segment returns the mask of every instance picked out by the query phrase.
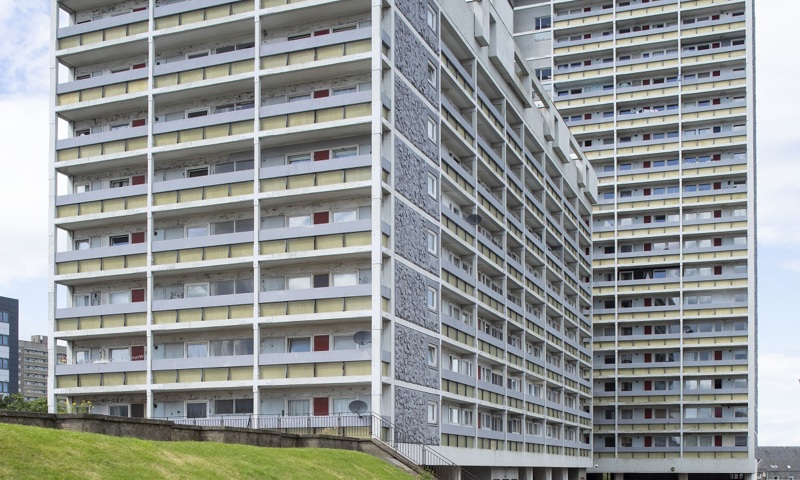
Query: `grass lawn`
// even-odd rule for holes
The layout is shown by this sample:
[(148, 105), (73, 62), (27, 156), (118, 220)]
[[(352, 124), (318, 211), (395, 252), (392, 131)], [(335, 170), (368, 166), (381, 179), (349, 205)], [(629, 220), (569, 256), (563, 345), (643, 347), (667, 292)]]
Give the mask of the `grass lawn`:
[(139, 480), (162, 479), (279, 479), (283, 480), (324, 479), (367, 479), (412, 480), (412, 476), (380, 459), (358, 452), (328, 449), (267, 448), (206, 442), (158, 442), (24, 426), (0, 424), (0, 479), (135, 479)]

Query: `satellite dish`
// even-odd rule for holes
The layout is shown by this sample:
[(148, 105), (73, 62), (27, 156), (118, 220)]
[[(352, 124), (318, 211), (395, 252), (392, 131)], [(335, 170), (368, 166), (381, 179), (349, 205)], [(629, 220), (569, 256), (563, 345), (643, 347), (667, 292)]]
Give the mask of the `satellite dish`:
[(467, 222), (471, 225), (475, 226), (481, 223), (482, 219), (481, 215), (475, 214), (471, 214), (466, 217)]
[(357, 344), (362, 346), (371, 343), (371, 332), (367, 331), (357, 331), (353, 336), (353, 341)]
[(348, 407), (351, 412), (360, 416), (367, 411), (368, 406), (364, 401), (360, 400), (355, 400), (350, 402)]

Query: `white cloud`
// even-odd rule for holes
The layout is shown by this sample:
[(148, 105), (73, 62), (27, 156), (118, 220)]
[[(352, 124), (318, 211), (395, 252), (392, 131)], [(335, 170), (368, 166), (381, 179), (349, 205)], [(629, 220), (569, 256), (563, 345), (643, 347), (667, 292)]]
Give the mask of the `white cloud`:
[(50, 33), (49, 0), (27, 0), (23, 2), (12, 0), (0, 0), (0, 27), (4, 33), (0, 37), (0, 68), (0, 92), (46, 92), (49, 86), (48, 51)]
[(0, 100), (0, 130), (8, 140), (3, 144), (4, 173), (0, 177), (0, 205), (4, 205), (2, 216), (4, 231), (0, 238), (0, 252), (5, 252), (0, 265), (0, 288), (23, 279), (47, 275), (48, 241), (47, 231), (48, 207), (48, 105), (47, 96), (30, 96), (22, 99)]
[(800, 392), (800, 354), (780, 354), (764, 353), (759, 356), (759, 406), (758, 410), (759, 430), (759, 445), (770, 445), (783, 446), (800, 445), (800, 411), (796, 404)]

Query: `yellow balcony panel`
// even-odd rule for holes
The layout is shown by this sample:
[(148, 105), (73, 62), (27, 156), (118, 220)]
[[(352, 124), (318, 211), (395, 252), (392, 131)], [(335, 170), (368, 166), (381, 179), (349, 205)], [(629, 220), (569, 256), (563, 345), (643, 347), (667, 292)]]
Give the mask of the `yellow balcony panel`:
[(253, 376), (253, 371), (252, 367), (242, 366), (244, 367), (230, 367), (229, 372), (230, 380), (236, 380), (240, 381), (245, 380), (251, 380)]
[(663, 33), (657, 33), (626, 38), (618, 38), (616, 41), (618, 47), (627, 46), (649, 44), (656, 42), (674, 39), (678, 37), (678, 32), (667, 32)]
[(344, 371), (346, 376), (365, 375), (371, 375), (371, 366), (369, 361), (363, 361), (359, 362), (344, 362)]
[(261, 379), (275, 379), (286, 378), (286, 365), (271, 365), (267, 366), (262, 366), (261, 365), (259, 375)]
[(593, 53), (600, 49), (613, 48), (613, 41), (609, 40), (607, 41), (601, 41), (585, 43), (578, 45), (558, 48), (554, 49), (554, 55), (557, 56), (586, 52), (591, 52)]
[(153, 312), (153, 324), (171, 324), (177, 322), (177, 312), (173, 310), (168, 311), (163, 311)]
[(119, 256), (117, 257), (108, 257), (102, 259), (102, 270), (108, 270), (125, 269), (125, 256)]
[(286, 240), (274, 240), (276, 241), (260, 242), (260, 254), (265, 255), (285, 253), (286, 251)]
[(153, 371), (153, 383), (158, 384), (172, 383), (176, 383), (177, 379), (177, 370), (167, 370), (163, 371)]
[(613, 68), (605, 67), (598, 65), (594, 68), (583, 70), (577, 72), (556, 74), (554, 80), (554, 81), (559, 83), (563, 82), (587, 79), (591, 79), (604, 76), (609, 76), (613, 75)]
[(278, 316), (282, 316), (287, 314), (287, 305), (284, 301), (275, 303), (261, 304), (259, 307), (259, 312), (260, 316), (265, 317)]
[(79, 330), (79, 318), (67, 318), (65, 319), (56, 319), (56, 331), (64, 331)]
[(619, 156), (639, 155), (643, 155), (655, 153), (670, 152), (678, 151), (679, 143), (663, 143), (619, 148), (617, 150)]
[(202, 381), (202, 369), (187, 369), (183, 370), (178, 370), (178, 382), (182, 383), (193, 382), (198, 382)]
[(746, 144), (747, 140), (747, 136), (741, 136), (721, 137), (698, 140), (684, 141), (683, 145), (685, 149), (698, 148), (715, 147), (739, 144)]
[(226, 381), (229, 379), (229, 375), (228, 368), (208, 368), (203, 370), (203, 381), (207, 382), (212, 381)]
[(745, 57), (746, 53), (745, 49), (743, 48), (740, 50), (731, 51), (695, 56), (682, 57), (683, 65), (707, 63), (715, 63), (724, 62), (728, 60), (743, 58)]
[(677, 67), (679, 64), (678, 58), (669, 60), (656, 61), (627, 65), (617, 66), (617, 73), (619, 74), (643, 72), (667, 68)]
[(203, 309), (188, 309), (186, 310), (178, 310), (178, 322), (182, 323), (202, 321), (203, 319)]
[(362, 53), (366, 53), (371, 51), (371, 42), (368, 38), (364, 40), (361, 40), (352, 42), (348, 42), (345, 46), (345, 55), (352, 55)]
[(73, 48), (81, 46), (81, 37), (82, 36), (78, 35), (73, 36), (61, 39), (58, 42), (58, 49), (64, 49)]
[(230, 246), (230, 258), (237, 258), (248, 257), (253, 255), (253, 244), (236, 244)]
[(344, 44), (338, 44), (336, 45), (332, 45), (320, 47), (316, 48), (316, 56), (317, 60), (325, 60), (334, 58), (338, 58), (344, 56)]
[(688, 113), (683, 115), (683, 121), (717, 119), (721, 119), (738, 116), (746, 116), (746, 107), (737, 107), (739, 108), (734, 108), (710, 110), (699, 112)]
[(56, 377), (56, 384), (57, 388), (73, 388), (78, 387), (78, 375), (61, 375)]
[(116, 372), (114, 373), (104, 373), (102, 377), (102, 382), (103, 386), (120, 386), (125, 384), (125, 373), (121, 372)]
[(609, 14), (597, 15), (554, 22), (553, 26), (554, 30), (571, 27), (592, 25), (590, 26), (597, 26), (598, 23), (609, 22), (613, 20), (613, 14)]
[(287, 315), (308, 314), (315, 313), (315, 300), (305, 300), (303, 301), (299, 301), (287, 302)]
[(371, 297), (367, 296), (363, 297), (350, 297), (345, 299), (345, 310), (348, 311), (369, 310), (371, 307)]
[(203, 188), (196, 188), (192, 189), (182, 190), (178, 192), (178, 203), (190, 202), (195, 201), (199, 201), (203, 199)]
[(79, 383), (80, 387), (94, 387), (101, 386), (102, 380), (101, 374), (84, 374), (79, 376)]
[(78, 261), (73, 261), (71, 262), (63, 262), (56, 265), (56, 274), (58, 275), (73, 274), (78, 273)]
[(314, 377), (314, 364), (295, 364), (291, 365), (287, 365), (286, 369), (287, 371), (287, 378), (310, 378)]
[[(619, 121), (618, 124), (618, 128), (629, 128), (653, 126), (662, 125), (666, 123), (677, 123), (679, 117), (676, 115), (667, 115), (665, 116), (651, 117)], [(643, 97), (647, 97), (647, 95), (643, 95)]]
[(721, 80), (713, 82), (708, 82), (686, 85), (681, 88), (684, 93), (697, 92), (702, 92), (729, 88), (746, 87), (746, 79), (733, 79), (731, 80)]
[(204, 139), (208, 139), (219, 138), (224, 137), (230, 135), (230, 126), (231, 125), (227, 124), (220, 125), (208, 126), (204, 128)]
[(343, 376), (344, 372), (342, 363), (338, 362), (336, 363), (324, 363), (316, 365), (316, 377), (332, 377)]
[(125, 326), (125, 315), (107, 315), (102, 317), (102, 328), (119, 328)]
[(142, 385), (146, 383), (147, 376), (146, 372), (126, 372), (125, 375), (124, 385)]
[(231, 319), (248, 318), (253, 318), (253, 309), (252, 305), (233, 305), (229, 307), (229, 316)]
[(133, 313), (125, 315), (125, 326), (139, 326), (146, 325), (147, 321), (147, 317), (146, 313)]
[(178, 143), (182, 143), (203, 140), (204, 128), (197, 128), (195, 129), (191, 129), (178, 132)]

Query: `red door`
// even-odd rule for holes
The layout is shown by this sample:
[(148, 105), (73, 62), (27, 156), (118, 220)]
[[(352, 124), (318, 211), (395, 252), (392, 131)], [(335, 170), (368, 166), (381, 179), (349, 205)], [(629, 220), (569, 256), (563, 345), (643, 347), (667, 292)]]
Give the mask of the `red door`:
[(328, 397), (319, 397), (313, 399), (313, 412), (315, 416), (325, 416), (329, 415), (329, 401)]
[(329, 351), (329, 337), (330, 336), (326, 335), (313, 336), (314, 346), (314, 351)]

